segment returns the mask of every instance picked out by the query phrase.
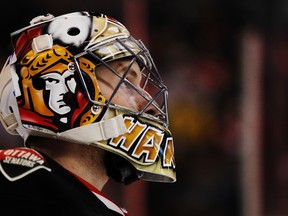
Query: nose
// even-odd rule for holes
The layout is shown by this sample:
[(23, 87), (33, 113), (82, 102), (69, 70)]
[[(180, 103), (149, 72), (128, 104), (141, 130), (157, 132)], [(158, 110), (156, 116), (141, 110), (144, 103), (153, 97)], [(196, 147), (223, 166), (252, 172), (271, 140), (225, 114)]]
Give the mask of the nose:
[(155, 100), (153, 100), (152, 96), (147, 92), (145, 90), (141, 90), (141, 94), (139, 94), (140, 100), (139, 98), (138, 105), (138, 111), (139, 109), (140, 113), (144, 113), (155, 116), (156, 117), (160, 115), (160, 113), (156, 106), (159, 107), (159, 106)]

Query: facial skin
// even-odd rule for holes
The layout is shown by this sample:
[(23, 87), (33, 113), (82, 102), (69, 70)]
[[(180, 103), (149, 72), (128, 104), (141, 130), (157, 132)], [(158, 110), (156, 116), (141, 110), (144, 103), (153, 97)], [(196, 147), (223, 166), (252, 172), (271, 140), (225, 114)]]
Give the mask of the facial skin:
[[(120, 105), (137, 111), (141, 111), (145, 106), (148, 103), (146, 99), (137, 92), (128, 84), (122, 83), (119, 88), (112, 100), (112, 103)], [(101, 65), (96, 70), (96, 74), (99, 86), (100, 86), (101, 92), (106, 99), (110, 98), (112, 93), (116, 87), (120, 80), (121, 79), (117, 76), (105, 66)], [(145, 90), (141, 89), (140, 85), (142, 77), (141, 71), (139, 65), (135, 62), (134, 62), (126, 76), (126, 79), (130, 82), (136, 87), (141, 90), (142, 94), (143, 94), (148, 98), (152, 98)], [(125, 73), (130, 64), (130, 60), (120, 60), (112, 62), (108, 64), (121, 75)], [(158, 112), (154, 106), (149, 106), (144, 112), (154, 115)]]

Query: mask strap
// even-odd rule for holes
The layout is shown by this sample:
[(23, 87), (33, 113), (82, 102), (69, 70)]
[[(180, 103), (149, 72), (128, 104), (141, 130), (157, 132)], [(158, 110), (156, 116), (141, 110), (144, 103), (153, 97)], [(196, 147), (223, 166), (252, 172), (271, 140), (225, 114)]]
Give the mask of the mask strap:
[(79, 141), (79, 142), (88, 144), (99, 141), (117, 137), (127, 132), (128, 131), (124, 122), (124, 119), (122, 115), (118, 115), (114, 117), (113, 118), (90, 124), (75, 128), (65, 131), (61, 133), (57, 133), (57, 138), (64, 140)]

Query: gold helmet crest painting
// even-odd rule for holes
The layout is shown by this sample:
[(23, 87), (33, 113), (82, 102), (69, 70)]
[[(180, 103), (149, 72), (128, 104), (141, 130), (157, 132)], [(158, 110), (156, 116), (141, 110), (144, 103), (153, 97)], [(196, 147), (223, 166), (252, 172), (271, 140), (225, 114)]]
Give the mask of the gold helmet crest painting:
[[(119, 181), (127, 184), (141, 178), (149, 181), (172, 182), (176, 181), (174, 150), (173, 138), (169, 128), (167, 100), (168, 92), (148, 50), (141, 41), (132, 37), (124, 25), (115, 19), (102, 14), (83, 12), (76, 12), (55, 17), (50, 14), (34, 18), (28, 26), (12, 33), (11, 38), (14, 50), (13, 54), (8, 58), (0, 76), (0, 90), (1, 98), (0, 107), (2, 124), (9, 133), (20, 135), (26, 140), (32, 135), (76, 142), (82, 144), (94, 145), (106, 150), (110, 158), (108, 172), (111, 177)], [(129, 97), (133, 97), (138, 103), (129, 103)], [(104, 91), (104, 82), (109, 91)]]

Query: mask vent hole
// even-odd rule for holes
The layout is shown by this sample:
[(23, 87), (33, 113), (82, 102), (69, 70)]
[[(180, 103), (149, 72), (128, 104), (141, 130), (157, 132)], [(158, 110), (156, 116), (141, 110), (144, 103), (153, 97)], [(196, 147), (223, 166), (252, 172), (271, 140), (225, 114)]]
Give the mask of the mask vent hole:
[(76, 35), (80, 34), (80, 29), (76, 27), (71, 27), (73, 28), (68, 29), (67, 34), (71, 36), (78, 36)]

